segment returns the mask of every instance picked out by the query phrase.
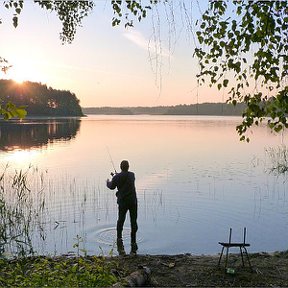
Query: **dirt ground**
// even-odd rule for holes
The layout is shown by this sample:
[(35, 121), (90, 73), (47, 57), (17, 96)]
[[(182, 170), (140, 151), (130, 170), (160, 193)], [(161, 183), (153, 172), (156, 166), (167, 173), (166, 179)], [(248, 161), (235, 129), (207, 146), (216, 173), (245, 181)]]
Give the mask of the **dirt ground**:
[[(288, 252), (276, 252), (272, 254), (265, 253), (249, 254), (252, 270), (249, 267), (247, 261), (244, 261), (245, 267), (242, 267), (241, 255), (231, 254), (230, 253), (227, 266), (228, 270), (224, 268), (225, 260), (225, 256), (222, 260), (218, 268), (219, 255), (213, 256), (194, 256), (189, 254), (181, 255), (146, 255), (126, 256), (107, 258), (106, 260), (112, 264), (115, 275), (121, 279), (119, 286), (123, 285), (171, 287), (220, 287), (248, 287), (288, 287)], [(151, 271), (150, 277), (145, 278), (147, 275), (146, 271)], [(138, 277), (139, 279), (132, 279)]]

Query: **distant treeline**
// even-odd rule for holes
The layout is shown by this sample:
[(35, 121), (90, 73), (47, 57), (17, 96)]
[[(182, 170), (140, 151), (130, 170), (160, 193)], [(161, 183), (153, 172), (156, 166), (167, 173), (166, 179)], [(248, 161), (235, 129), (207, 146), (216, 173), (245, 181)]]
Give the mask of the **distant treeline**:
[(203, 103), (201, 104), (182, 105), (170, 106), (142, 107), (105, 107), (92, 107), (82, 108), (84, 114), (124, 115), (138, 115), (142, 114), (155, 115), (209, 115), (222, 116), (220, 115), (229, 116), (241, 116), (245, 107), (245, 104), (240, 103), (235, 106), (231, 104), (221, 103)]
[(65, 90), (57, 90), (40, 83), (38, 83), (27, 81), (20, 84), (12, 80), (0, 80), (0, 101), (5, 104), (9, 101), (18, 106), (25, 105), (28, 115), (35, 116), (84, 116), (78, 100), (75, 94)]

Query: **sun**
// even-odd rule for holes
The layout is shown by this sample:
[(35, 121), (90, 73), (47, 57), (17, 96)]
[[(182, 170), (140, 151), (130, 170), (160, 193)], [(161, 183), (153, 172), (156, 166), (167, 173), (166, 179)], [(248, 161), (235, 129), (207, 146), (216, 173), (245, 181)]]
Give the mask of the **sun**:
[(25, 81), (29, 80), (29, 69), (24, 67), (15, 65), (16, 66), (10, 67), (11, 71), (9, 71), (10, 73), (10, 77), (16, 82), (20, 84), (21, 84)]
[(23, 84), (23, 82), (27, 81), (21, 76), (13, 76), (13, 80), (18, 84)]
[(32, 66), (28, 64), (19, 63), (14, 65), (7, 71), (6, 76), (7, 78), (12, 79), (16, 82), (20, 84), (21, 84), (26, 81), (38, 82), (42, 82), (43, 79), (41, 79), (41, 73), (38, 72), (40, 71), (36, 71), (35, 67)]

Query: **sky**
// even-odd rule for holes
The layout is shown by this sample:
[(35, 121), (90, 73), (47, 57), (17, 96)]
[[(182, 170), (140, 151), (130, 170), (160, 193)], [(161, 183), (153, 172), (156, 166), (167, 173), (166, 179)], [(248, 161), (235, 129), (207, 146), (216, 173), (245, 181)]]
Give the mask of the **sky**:
[[(192, 56), (196, 43), (194, 34), (189, 32), (189, 26), (183, 12), (183, 5), (179, 6), (179, 1), (183, 4), (186, 0), (174, 0), (172, 10), (170, 6), (160, 6), (148, 13), (147, 17), (141, 22), (134, 21), (134, 27), (125, 29), (124, 25), (112, 27), (113, 12), (109, 0), (96, 0), (94, 9), (78, 29), (72, 44), (62, 44), (59, 35), (61, 31), (61, 23), (55, 14), (42, 9), (31, 1), (25, 1), (23, 9), (19, 17), (19, 26), (15, 29), (12, 24), (13, 11), (6, 10), (2, 5), (0, 15), (3, 22), (0, 26), (1, 39), (0, 56), (8, 60), (13, 67), (9, 69), (6, 75), (2, 73), (1, 77), (7, 79), (13, 79), (19, 82), (28, 80), (45, 84), (55, 89), (68, 90), (76, 94), (82, 107), (96, 107), (111, 106), (116, 107), (139, 106), (151, 106), (189, 104), (208, 102), (225, 102), (225, 92), (219, 91), (215, 88), (203, 87), (197, 87), (196, 75), (199, 71), (198, 63)], [(186, 6), (189, 12), (189, 19), (193, 21), (197, 20), (208, 4), (206, 0), (200, 2), (201, 6), (188, 4), (192, 1), (187, 1)], [(172, 17), (171, 10), (175, 21), (171, 21)]]

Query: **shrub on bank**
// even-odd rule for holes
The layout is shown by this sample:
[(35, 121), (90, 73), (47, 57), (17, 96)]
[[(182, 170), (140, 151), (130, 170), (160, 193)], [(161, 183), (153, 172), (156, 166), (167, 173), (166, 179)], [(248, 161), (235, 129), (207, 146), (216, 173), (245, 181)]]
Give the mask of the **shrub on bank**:
[(100, 257), (93, 256), (89, 257), (70, 257), (60, 256), (58, 257), (26, 257), (14, 260), (0, 259), (0, 268), (1, 272), (0, 279), (0, 286), (5, 287), (17, 286), (26, 287), (99, 287), (110, 286), (117, 282), (117, 278), (112, 273), (109, 264), (104, 262), (104, 260)]

